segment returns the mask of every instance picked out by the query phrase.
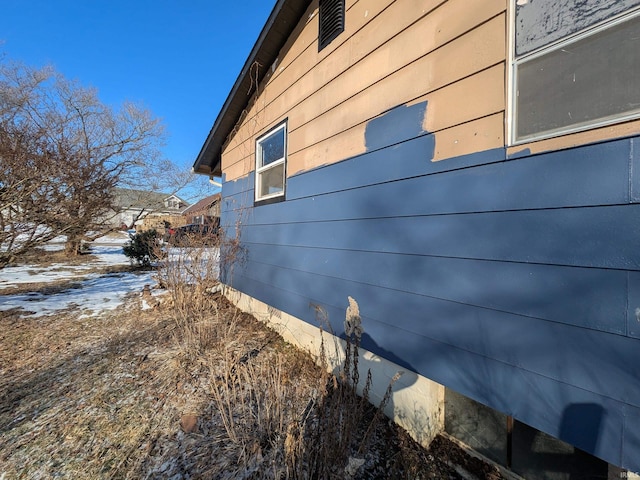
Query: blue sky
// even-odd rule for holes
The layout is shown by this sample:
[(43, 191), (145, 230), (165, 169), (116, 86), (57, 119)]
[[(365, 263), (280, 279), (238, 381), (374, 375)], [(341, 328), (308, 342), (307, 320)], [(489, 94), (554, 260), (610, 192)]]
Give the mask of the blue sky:
[(216, 117), (273, 7), (276, 0), (246, 0), (240, 1), (200, 0), (0, 0), (0, 55), (37, 67), (51, 64), (66, 77), (79, 80), (83, 85), (97, 88), (102, 102), (116, 106), (127, 100), (141, 102), (163, 121), (169, 135), (164, 154), (179, 165), (192, 165)]

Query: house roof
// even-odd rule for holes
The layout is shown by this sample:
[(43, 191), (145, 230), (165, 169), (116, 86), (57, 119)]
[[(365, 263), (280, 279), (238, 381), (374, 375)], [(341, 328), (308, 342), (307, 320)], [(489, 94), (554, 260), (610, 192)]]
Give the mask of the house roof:
[[(276, 60), (281, 49), (311, 2), (311, 0), (278, 0), (274, 7), (221, 110), (218, 115), (208, 136), (192, 168), (195, 173), (206, 174), (212, 176), (221, 176), (221, 155), (224, 142), (234, 128), (255, 90), (255, 85), (260, 83), (266, 74), (268, 69)], [(254, 64), (259, 65), (256, 82)]]
[(219, 193), (206, 197), (200, 200), (183, 211), (183, 215), (190, 215), (204, 211), (208, 209), (215, 203), (219, 201), (221, 197), (221, 193)]
[(186, 206), (190, 204), (176, 195), (158, 192), (121, 188), (116, 188), (115, 191), (116, 204), (122, 208), (140, 208), (148, 210), (165, 210), (165, 200), (171, 198), (175, 198)]

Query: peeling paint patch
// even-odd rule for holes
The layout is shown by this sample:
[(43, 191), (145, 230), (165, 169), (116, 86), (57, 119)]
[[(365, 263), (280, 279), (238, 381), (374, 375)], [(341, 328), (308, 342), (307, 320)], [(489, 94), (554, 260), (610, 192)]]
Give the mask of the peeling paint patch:
[(574, 0), (535, 0), (537, 1), (518, 0), (516, 12), (516, 50), (518, 55), (524, 54), (574, 33), (640, 5), (640, 0), (617, 0), (613, 1), (591, 0), (582, 0), (578, 2)]

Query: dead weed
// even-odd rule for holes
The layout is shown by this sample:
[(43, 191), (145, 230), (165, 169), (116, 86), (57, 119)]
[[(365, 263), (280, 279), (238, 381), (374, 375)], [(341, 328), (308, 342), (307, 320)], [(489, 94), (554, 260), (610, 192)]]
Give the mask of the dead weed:
[(141, 311), (135, 299), (118, 312), (111, 312), (96, 318), (81, 318), (75, 313), (29, 319), (15, 314), (0, 317), (0, 475), (4, 480), (27, 478), (111, 479), (116, 478), (251, 478), (255, 479), (314, 478), (460, 478), (444, 459), (433, 457), (387, 420), (379, 421), (369, 430), (377, 411), (369, 405), (353, 438), (369, 435), (366, 451), (358, 452), (359, 441), (347, 453), (364, 460), (353, 476), (346, 474), (342, 463), (323, 469), (309, 469), (317, 449), (330, 450), (331, 445), (317, 445), (324, 440), (313, 433), (314, 426), (326, 421), (317, 408), (349, 415), (334, 402), (341, 401), (333, 385), (323, 397), (324, 386), (317, 381), (328, 378), (306, 354), (285, 343), (281, 337), (250, 316), (237, 310), (221, 295), (206, 300), (216, 305), (208, 314), (201, 308), (191, 320), (210, 329), (206, 346), (191, 336), (195, 330), (182, 328), (171, 308)]

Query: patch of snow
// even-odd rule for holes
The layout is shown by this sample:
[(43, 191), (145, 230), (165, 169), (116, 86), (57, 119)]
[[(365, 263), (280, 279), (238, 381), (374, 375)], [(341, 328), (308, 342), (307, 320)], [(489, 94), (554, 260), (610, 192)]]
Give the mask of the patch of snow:
[(125, 231), (115, 231), (117, 232), (112, 232), (106, 235), (95, 240), (96, 244), (121, 245), (122, 245), (131, 239), (130, 234)]
[[(34, 317), (55, 314), (64, 310), (72, 309), (81, 311), (84, 318), (98, 315), (102, 312), (114, 310), (124, 304), (125, 300), (136, 293), (140, 295), (146, 284), (151, 287), (152, 298), (164, 294), (166, 290), (158, 290), (153, 288), (157, 283), (157, 272), (125, 272), (100, 275), (88, 272), (96, 266), (119, 265), (128, 265), (131, 261), (123, 254), (122, 246), (130, 238), (127, 232), (114, 232), (91, 244), (90, 250), (96, 261), (89, 265), (79, 265), (55, 264), (44, 267), (32, 265), (6, 267), (0, 270), (0, 290), (21, 284), (32, 283), (48, 283), (63, 280), (79, 280), (72, 288), (56, 293), (31, 292), (13, 295), (0, 295), (0, 312), (17, 308), (29, 313)], [(219, 249), (178, 249), (170, 248), (166, 261), (172, 264), (171, 268), (188, 283), (196, 283), (199, 279), (192, 274), (194, 271), (218, 276)], [(141, 298), (142, 309), (154, 308), (153, 301), (148, 298)]]
[(218, 247), (204, 248), (181, 248), (171, 247), (167, 249), (167, 257), (164, 261), (170, 264), (168, 268), (172, 275), (177, 276), (186, 284), (191, 284), (196, 283), (204, 276), (208, 278), (219, 278), (220, 249)]
[(40, 267), (32, 265), (10, 266), (0, 270), (0, 290), (20, 284), (31, 283), (45, 283), (60, 280), (68, 280), (85, 276), (87, 271), (98, 265), (102, 266), (111, 265), (127, 265), (130, 263), (128, 258), (122, 253), (122, 247), (117, 245), (93, 245), (90, 252), (95, 256), (97, 261), (91, 265), (79, 265), (55, 264), (44, 267)]
[(64, 243), (65, 242), (61, 243), (50, 242), (41, 247), (43, 250), (49, 252), (60, 251), (64, 250)]
[(11, 266), (3, 268), (0, 272), (0, 290), (6, 288), (21, 284), (30, 283), (45, 283), (76, 278), (82, 275), (82, 271), (90, 270), (91, 266), (70, 266), (62, 264), (54, 264), (46, 268), (26, 265), (27, 266)]
[(125, 265), (130, 264), (129, 258), (124, 255), (121, 245), (93, 245), (90, 250), (90, 253), (96, 257), (98, 261), (98, 264), (111, 265)]
[(61, 280), (84, 279), (73, 288), (53, 294), (45, 294), (38, 292), (0, 296), (0, 312), (16, 308), (22, 309), (26, 312), (32, 312), (33, 316), (51, 315), (66, 309), (77, 309), (83, 311), (82, 317), (96, 316), (102, 312), (117, 309), (134, 292), (141, 292), (145, 285), (156, 285), (155, 272), (130, 272), (101, 275), (95, 274), (87, 274), (87, 270), (97, 265), (116, 265), (129, 264), (129, 259), (122, 254), (122, 244), (92, 245), (91, 252), (96, 256), (96, 262), (91, 265), (80, 265), (76, 266), (60, 264), (51, 265), (47, 267), (25, 266), (6, 267), (0, 270), (0, 289), (27, 283), (46, 283)]
[(20, 308), (27, 312), (32, 312), (33, 316), (51, 315), (67, 309), (76, 309), (84, 311), (81, 318), (95, 316), (105, 311), (111, 311), (121, 306), (131, 293), (142, 291), (145, 284), (154, 284), (153, 272), (145, 272), (141, 273), (122, 273), (94, 276), (80, 283), (78, 287), (54, 294), (43, 294), (39, 292), (4, 296), (0, 296), (0, 312), (16, 308)]

